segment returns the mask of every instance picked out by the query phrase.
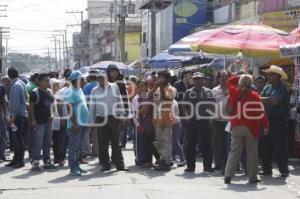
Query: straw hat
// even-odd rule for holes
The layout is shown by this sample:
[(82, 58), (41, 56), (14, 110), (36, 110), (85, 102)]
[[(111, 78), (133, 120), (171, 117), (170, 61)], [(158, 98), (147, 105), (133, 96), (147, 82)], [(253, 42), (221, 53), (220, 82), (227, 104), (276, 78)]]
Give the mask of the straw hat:
[(271, 65), (269, 69), (263, 70), (263, 72), (268, 73), (273, 73), (277, 74), (281, 76), (281, 79), (286, 80), (288, 79), (288, 75), (284, 72), (282, 68), (274, 65)]

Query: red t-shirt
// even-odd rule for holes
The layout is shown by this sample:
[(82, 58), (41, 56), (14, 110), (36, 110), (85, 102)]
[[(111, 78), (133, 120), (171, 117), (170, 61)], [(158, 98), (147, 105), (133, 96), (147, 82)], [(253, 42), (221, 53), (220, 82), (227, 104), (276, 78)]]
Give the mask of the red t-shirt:
[(264, 128), (269, 128), (269, 124), (267, 119), (263, 105), (261, 101), (260, 97), (257, 92), (251, 91), (245, 96), (241, 97), (241, 93), (240, 89), (237, 85), (239, 80), (239, 76), (234, 76), (227, 81), (227, 85), (229, 93), (229, 96), (227, 100), (227, 106), (229, 106), (232, 111), (231, 116), (235, 116), (231, 120), (231, 128), (238, 126), (244, 126), (248, 127), (252, 134), (258, 139), (260, 134), (260, 129), (263, 125)]

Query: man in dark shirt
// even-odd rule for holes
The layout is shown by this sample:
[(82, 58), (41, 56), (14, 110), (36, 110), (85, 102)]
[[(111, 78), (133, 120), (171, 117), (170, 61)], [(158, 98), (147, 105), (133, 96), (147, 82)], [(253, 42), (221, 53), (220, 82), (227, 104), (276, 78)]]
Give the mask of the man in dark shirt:
[[(174, 86), (176, 89), (176, 94), (175, 99), (178, 103), (179, 110), (180, 112), (180, 116), (183, 116), (183, 106), (182, 104), (185, 92), (192, 87), (192, 80), (193, 72), (190, 70), (186, 70), (182, 72), (181, 76), (181, 80), (177, 81), (174, 85)], [(187, 142), (186, 133), (188, 128), (185, 120), (181, 120), (181, 129), (179, 137), (179, 142), (183, 147), (185, 155), (186, 153), (186, 148)]]
[(189, 128), (188, 129), (187, 138), (188, 142), (187, 147), (187, 154), (186, 158), (187, 162), (187, 168), (184, 172), (194, 172), (196, 159), (195, 160), (196, 152), (196, 148), (200, 135), (202, 142), (204, 157), (203, 163), (204, 165), (204, 172), (213, 172), (212, 165), (212, 153), (211, 138), (211, 134), (209, 130), (209, 120), (213, 118), (213, 116), (209, 114), (208, 110), (213, 111), (214, 109), (214, 102), (215, 102), (213, 94), (211, 90), (207, 88), (203, 87), (204, 76), (202, 73), (196, 72), (193, 76), (194, 87), (186, 91), (184, 98), (185, 101), (190, 103), (190, 105), (185, 107), (185, 111), (186, 115), (191, 117), (188, 121)]
[(266, 109), (267, 115), (270, 125), (270, 131), (268, 135), (263, 136), (262, 141), (262, 148), (263, 171), (262, 175), (272, 175), (272, 170), (273, 154), (275, 155), (274, 159), (275, 159), (277, 163), (282, 177), (288, 177), (289, 172), (288, 169), (288, 155), (287, 146), (288, 136), (287, 132), (288, 106), (289, 99), (287, 87), (281, 82), (281, 79), (287, 79), (286, 73), (279, 67), (275, 66), (271, 66), (270, 69), (265, 70), (268, 76), (269, 85), (265, 87), (261, 94)]
[(40, 170), (39, 165), (41, 149), (43, 149), (43, 155), (44, 169), (49, 169), (53, 167), (50, 157), (50, 153), (52, 138), (52, 127), (51, 110), (51, 106), (54, 101), (54, 99), (49, 89), (49, 78), (48, 74), (39, 74), (38, 81), (39, 79), (39, 87), (33, 90), (30, 96), (30, 101), (29, 108), (32, 128), (36, 129), (35, 130), (33, 138), (32, 159), (32, 170)]

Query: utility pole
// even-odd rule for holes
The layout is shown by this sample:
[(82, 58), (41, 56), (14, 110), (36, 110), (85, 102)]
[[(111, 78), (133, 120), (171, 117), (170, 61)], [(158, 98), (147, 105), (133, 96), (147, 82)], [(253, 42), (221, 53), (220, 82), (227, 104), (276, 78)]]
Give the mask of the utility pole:
[(9, 37), (3, 38), (6, 40), (5, 51), (5, 59), (4, 70), (5, 72), (8, 67), (8, 43), (9, 39), (13, 39), (12, 38), (8, 36)]
[(118, 56), (119, 58), (119, 54), (117, 46), (119, 45), (118, 36), (119, 29), (118, 24), (118, 19), (117, 12), (118, 4), (117, 0), (114, 0), (114, 16), (115, 22), (114, 27), (115, 25), (114, 44), (114, 59), (115, 61), (119, 59)]
[(1, 59), (0, 66), (1, 73), (3, 73), (3, 46), (2, 42), (3, 38), (3, 29), (4, 28), (0, 27), (0, 46), (1, 50), (0, 59)]
[(69, 66), (70, 65), (69, 60), (68, 46), (67, 35), (67, 30), (65, 29), (63, 30), (54, 30), (54, 32), (59, 32), (62, 34), (58, 35), (54, 35), (57, 36), (62, 36), (63, 38), (63, 54), (64, 58), (63, 56), (65, 66)]
[(4, 59), (3, 52), (4, 48), (3, 47), (3, 34), (5, 33), (9, 33), (9, 31), (3, 31), (3, 29), (9, 29), (9, 27), (0, 27), (0, 49), (1, 47), (0, 54), (0, 72), (3, 73), (3, 62), (4, 64), (3, 59)]
[(67, 39), (68, 39), (67, 35), (67, 31), (65, 28), (64, 32), (65, 36), (65, 41), (66, 55), (66, 63), (68, 67), (70, 67), (69, 54), (68, 46), (68, 42)]
[(50, 41), (53, 42), (54, 42), (55, 57), (55, 70), (58, 71), (58, 67), (57, 54), (57, 38), (54, 36), (50, 37), (47, 37), (52, 39), (54, 39)]
[[(68, 27), (81, 26), (81, 34), (80, 32), (81, 44), (83, 41), (83, 35), (84, 23), (83, 25), (84, 19), (84, 15), (83, 17), (84, 12), (82, 11), (66, 11), (67, 14), (80, 14), (81, 16), (81, 24), (70, 24), (66, 26)], [(79, 64), (80, 66), (81, 59), (80, 57)], [(67, 52), (68, 54), (68, 49)], [(67, 38), (66, 39), (67, 41)]]
[(51, 59), (50, 53), (50, 49), (48, 46), (48, 72), (52, 71), (51, 70), (51, 60), (50, 57)]
[(70, 26), (76, 26), (81, 25), (81, 31), (83, 31), (83, 27), (84, 15), (83, 17), (84, 12), (82, 11), (66, 11), (67, 14), (80, 14), (81, 16), (81, 24), (77, 24), (67, 25)]
[[(3, 59), (3, 40), (2, 42), (3, 38), (3, 29), (8, 29), (10, 28), (0, 27), (0, 49), (1, 47), (0, 57), (1, 61), (0, 59), (0, 73), (4, 74), (3, 73), (3, 62), (4, 64)], [(4, 12), (8, 10), (7, 9), (8, 5), (0, 5), (1, 8), (4, 8), (0, 10), (0, 12)], [(0, 17), (7, 17), (7, 15), (0, 15)], [(8, 31), (7, 33), (9, 33)]]
[(126, 59), (125, 54), (125, 25), (127, 13), (125, 1), (123, 0), (121, 0), (121, 3), (120, 8), (121, 6), (120, 13), (120, 27), (119, 31), (120, 35), (119, 34), (120, 40), (120, 52), (121, 62), (125, 63)]
[(156, 54), (156, 11), (154, 3), (151, 8), (151, 57), (154, 57)]
[(7, 64), (8, 66), (8, 42), (9, 38), (6, 38), (6, 42), (5, 53), (5, 64), (4, 69), (6, 70), (4, 70), (5, 72), (8, 67)]
[(54, 37), (54, 41), (55, 53), (55, 65), (56, 71), (58, 71), (58, 67), (57, 58), (57, 41), (56, 37)]
[(114, 61), (113, 56), (113, 40), (114, 36), (113, 31), (113, 18), (114, 4), (111, 4), (110, 7), (110, 13), (111, 21), (110, 28), (111, 34), (110, 32), (111, 36), (111, 42), (110, 40), (111, 44), (111, 60)]
[(61, 41), (59, 38), (58, 41), (59, 47), (58, 45), (59, 51), (59, 70), (61, 71), (62, 70), (61, 57)]

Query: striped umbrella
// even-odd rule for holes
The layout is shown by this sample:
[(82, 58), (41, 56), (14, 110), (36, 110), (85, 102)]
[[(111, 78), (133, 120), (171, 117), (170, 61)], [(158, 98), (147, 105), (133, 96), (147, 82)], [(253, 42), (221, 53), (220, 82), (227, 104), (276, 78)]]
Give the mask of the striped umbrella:
[(199, 31), (184, 38), (179, 41), (170, 47), (169, 52), (172, 53), (180, 51), (201, 51), (209, 53), (229, 55), (237, 55), (240, 51), (244, 56), (251, 57), (280, 57), (279, 48), (282, 45), (291, 44), (299, 42), (300, 38), (297, 37), (289, 33), (275, 29), (271, 27), (262, 25), (254, 24), (242, 24), (240, 25), (229, 25), (221, 27), (216, 29)]

